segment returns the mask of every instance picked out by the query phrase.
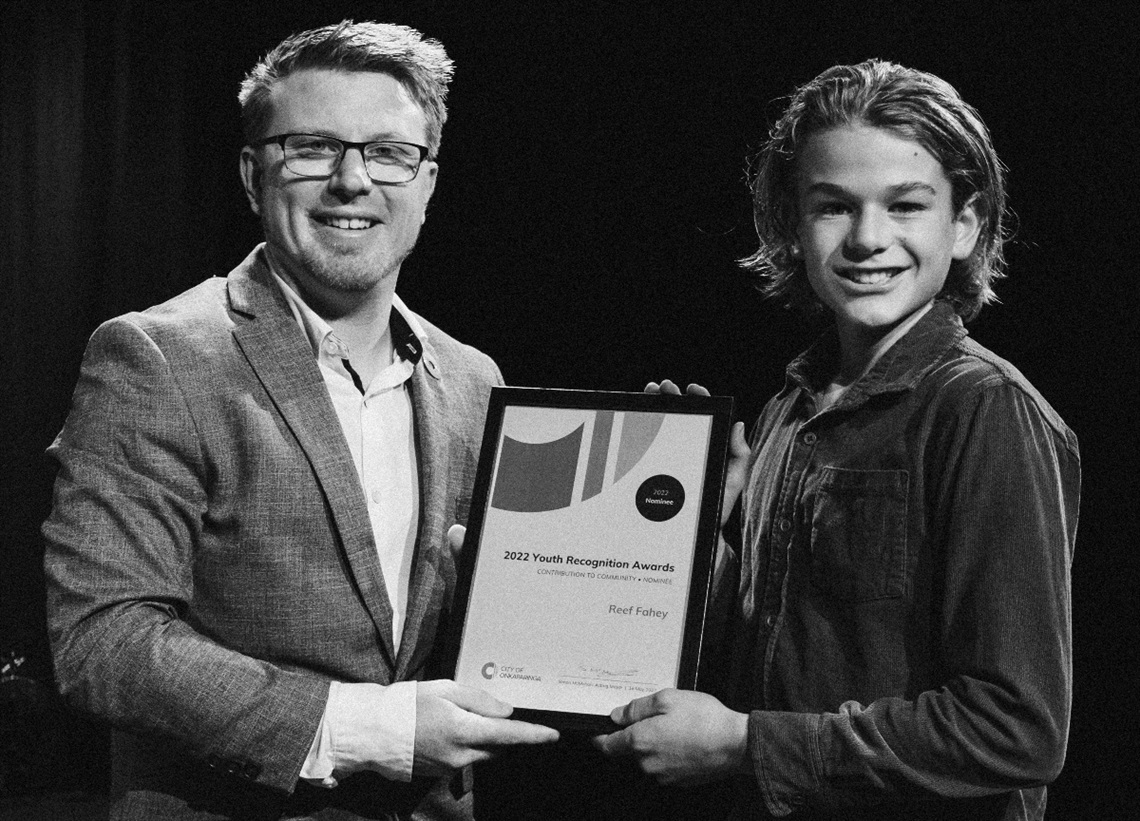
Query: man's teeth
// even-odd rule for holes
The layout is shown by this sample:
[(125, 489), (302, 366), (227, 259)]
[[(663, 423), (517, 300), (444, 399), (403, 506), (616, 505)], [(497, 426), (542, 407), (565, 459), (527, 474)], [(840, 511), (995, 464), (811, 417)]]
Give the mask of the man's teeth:
[(342, 229), (361, 230), (369, 228), (374, 223), (370, 220), (355, 218), (327, 218), (322, 221), (329, 226)]

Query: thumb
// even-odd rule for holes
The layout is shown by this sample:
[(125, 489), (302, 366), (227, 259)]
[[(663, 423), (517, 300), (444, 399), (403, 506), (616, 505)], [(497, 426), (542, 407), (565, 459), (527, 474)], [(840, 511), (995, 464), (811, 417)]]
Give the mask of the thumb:
[(447, 534), (449, 545), (454, 559), (458, 561), (462, 550), (465, 539), (466, 528), (462, 525), (454, 524), (450, 528)]
[(448, 680), (435, 680), (426, 682), (420, 682), (417, 686), (418, 692), (445, 699), (465, 711), (491, 718), (504, 718), (510, 715), (513, 710), (510, 705), (495, 698), (483, 690), (458, 684)]
[(722, 526), (727, 522), (740, 495), (747, 478), (747, 471), (750, 455), (750, 449), (744, 433), (744, 422), (737, 421), (733, 426), (730, 436), (728, 459), (725, 474), (724, 494), (722, 499), (721, 522)]
[(750, 454), (750, 448), (745, 433), (745, 424), (741, 421), (737, 421), (733, 425), (730, 437), (730, 460), (747, 459)]

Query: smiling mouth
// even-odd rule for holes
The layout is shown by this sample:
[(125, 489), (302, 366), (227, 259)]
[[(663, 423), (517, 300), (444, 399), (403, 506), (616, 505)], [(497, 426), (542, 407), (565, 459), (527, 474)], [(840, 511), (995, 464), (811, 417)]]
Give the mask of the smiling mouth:
[(366, 230), (379, 223), (376, 220), (357, 218), (319, 217), (318, 220), (321, 224), (331, 227), (347, 230)]
[(905, 270), (905, 267), (890, 267), (888, 268), (862, 269), (847, 268), (839, 269), (835, 272), (842, 278), (856, 284), (872, 286), (884, 284)]

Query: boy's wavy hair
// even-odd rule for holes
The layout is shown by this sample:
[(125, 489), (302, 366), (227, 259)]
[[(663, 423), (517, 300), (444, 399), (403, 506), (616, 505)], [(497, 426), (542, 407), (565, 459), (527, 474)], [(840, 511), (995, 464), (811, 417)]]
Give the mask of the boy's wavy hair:
[(825, 309), (809, 286), (803, 262), (792, 255), (799, 220), (796, 191), (796, 161), (801, 149), (812, 133), (841, 126), (863, 124), (887, 130), (900, 137), (920, 143), (939, 161), (952, 186), (952, 203), (955, 215), (972, 200), (981, 222), (979, 238), (969, 259), (952, 261), (947, 280), (938, 298), (947, 300), (966, 321), (974, 318), (984, 305), (997, 300), (991, 283), (1003, 276), (1006, 208), (1005, 170), (992, 145), (989, 131), (976, 111), (949, 84), (934, 75), (880, 60), (869, 60), (856, 65), (835, 66), (796, 90), (784, 113), (772, 129), (768, 141), (753, 162), (751, 188), (759, 249), (740, 263), (757, 276), (756, 287), (765, 295), (816, 316)]
[(239, 95), (244, 136), (248, 142), (266, 136), (261, 133), (271, 115), (270, 96), (273, 85), (282, 78), (302, 69), (324, 69), (349, 72), (373, 72), (389, 74), (402, 84), (426, 115), (428, 158), (434, 160), (438, 153), (443, 125), (447, 117), (445, 101), (454, 66), (441, 44), (406, 26), (346, 20), (339, 23), (291, 35), (272, 50), (250, 71), (241, 84)]

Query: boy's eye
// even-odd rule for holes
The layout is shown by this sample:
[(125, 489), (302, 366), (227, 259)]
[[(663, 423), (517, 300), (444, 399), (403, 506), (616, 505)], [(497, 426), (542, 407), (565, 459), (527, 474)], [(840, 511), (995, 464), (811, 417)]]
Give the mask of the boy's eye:
[(850, 209), (846, 204), (839, 201), (823, 201), (815, 204), (812, 210), (816, 213), (822, 215), (839, 215), (847, 213)]
[(924, 203), (916, 201), (902, 201), (891, 204), (891, 209), (897, 212), (908, 213), (912, 213), (926, 210), (928, 206)]

